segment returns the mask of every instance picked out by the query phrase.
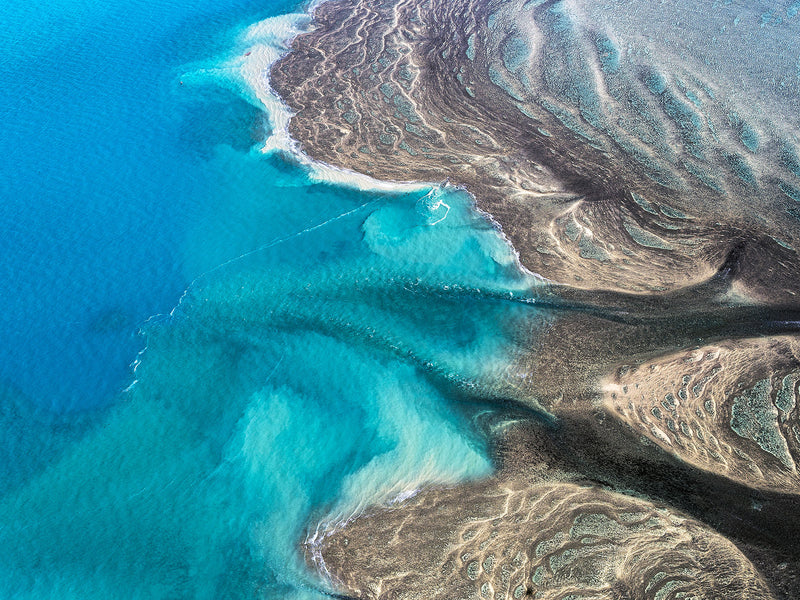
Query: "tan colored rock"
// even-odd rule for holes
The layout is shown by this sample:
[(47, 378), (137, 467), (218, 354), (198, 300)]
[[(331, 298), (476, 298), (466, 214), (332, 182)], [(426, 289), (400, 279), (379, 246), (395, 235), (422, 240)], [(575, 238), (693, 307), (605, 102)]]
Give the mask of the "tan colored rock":
[(800, 407), (798, 403), (798, 386), (800, 382), (800, 340), (792, 336), (728, 341), (663, 356), (634, 368), (623, 366), (604, 382), (604, 406), (611, 414), (660, 447), (696, 467), (749, 486), (784, 493), (800, 493), (800, 477), (796, 468), (800, 455)]

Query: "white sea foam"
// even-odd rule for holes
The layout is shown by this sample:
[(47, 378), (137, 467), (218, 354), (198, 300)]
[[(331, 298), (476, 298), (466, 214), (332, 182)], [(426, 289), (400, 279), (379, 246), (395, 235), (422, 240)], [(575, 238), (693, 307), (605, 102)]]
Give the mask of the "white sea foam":
[(441, 186), (433, 188), (417, 202), (418, 210), (429, 214), (434, 217), (441, 207), (445, 208), (444, 214), (438, 218), (428, 223), (429, 227), (435, 225), (443, 221), (447, 218), (451, 207), (442, 200), (442, 192), (448, 186)]
[(271, 66), (288, 52), (291, 41), (310, 26), (310, 16), (306, 14), (290, 14), (266, 19), (249, 27), (242, 35), (240, 42), (247, 49), (243, 54), (239, 72), (245, 83), (267, 113), (271, 129), (270, 137), (266, 141), (263, 149), (265, 153), (281, 150), (295, 154), (299, 152), (296, 142), (289, 136), (288, 127), (292, 115), (288, 108), (271, 88), (269, 78)]
[[(265, 19), (250, 26), (242, 32), (236, 42), (234, 55), (218, 61), (215, 68), (202, 67), (186, 73), (182, 77), (188, 84), (195, 80), (206, 82), (210, 80), (238, 94), (255, 106), (265, 111), (271, 131), (260, 150), (265, 154), (285, 153), (306, 169), (312, 179), (343, 187), (365, 191), (404, 193), (431, 190), (431, 197), (441, 201), (441, 192), (465, 188), (451, 185), (448, 181), (436, 182), (379, 180), (367, 175), (312, 159), (301, 148), (298, 142), (290, 136), (289, 124), (293, 115), (292, 110), (271, 87), (270, 74), (272, 66), (290, 51), (292, 40), (313, 27), (313, 11), (326, 0), (315, 0), (308, 4), (307, 12), (286, 14)], [(491, 214), (479, 209), (473, 200), (473, 208), (492, 224), (501, 238), (510, 249), (517, 267), (533, 285), (548, 281), (542, 276), (527, 269), (521, 262), (518, 252)], [(449, 205), (442, 203), (448, 212)]]
[[(308, 170), (310, 178), (339, 186), (366, 191), (405, 193), (430, 190), (432, 196), (440, 200), (442, 191), (452, 191), (463, 188), (452, 186), (449, 182), (393, 181), (379, 180), (364, 174), (312, 159), (300, 147), (297, 141), (291, 137), (288, 126), (294, 113), (273, 89), (270, 82), (270, 72), (273, 65), (288, 52), (295, 37), (313, 28), (313, 11), (325, 0), (315, 0), (308, 5), (308, 11), (304, 13), (294, 13), (268, 18), (250, 26), (239, 36), (236, 45), (236, 55), (222, 62), (221, 67), (214, 69), (203, 69), (193, 74), (212, 75), (217, 83), (229, 88), (233, 88), (250, 102), (265, 111), (270, 127), (270, 132), (261, 149), (264, 154), (280, 152), (286, 153)], [(492, 223), (499, 235), (510, 248), (518, 269), (532, 280), (533, 285), (547, 280), (538, 274), (531, 272), (521, 263), (519, 254), (503, 231), (501, 226), (490, 214), (477, 208), (473, 199), (473, 207)], [(447, 216), (446, 211), (444, 217), (430, 224), (436, 224)], [(450, 207), (444, 204), (448, 212)]]

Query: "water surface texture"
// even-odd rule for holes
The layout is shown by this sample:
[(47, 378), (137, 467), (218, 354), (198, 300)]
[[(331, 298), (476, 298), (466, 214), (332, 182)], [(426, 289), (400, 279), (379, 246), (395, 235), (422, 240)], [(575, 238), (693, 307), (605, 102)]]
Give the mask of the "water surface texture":
[(0, 597), (18, 599), (420, 598), (767, 599), (798, 597), (800, 476), (799, 211), (800, 193), (800, 7), (795, 3), (712, 2), (703, 13), (671, 0), (527, 0), (330, 0), (314, 7), (278, 0), (123, 4), (61, 0), (42, 8), (13, 0), (1, 9), (4, 45), (0, 53), (0, 192), (0, 327)]
[(0, 57), (0, 113), (4, 117), (0, 137), (0, 194), (3, 200), (0, 271), (5, 290), (0, 299), (0, 320), (5, 337), (0, 356), (0, 379), (39, 406), (76, 409), (107, 404), (128, 379), (128, 366), (143, 342), (135, 334), (138, 326), (152, 314), (168, 312), (201, 266), (186, 259), (184, 248), (205, 211), (257, 187), (258, 177), (239, 168), (229, 170), (214, 154), (220, 146), (243, 151), (263, 136), (259, 111), (223, 88), (189, 92), (178, 83), (187, 64), (229, 51), (239, 30), (262, 17), (291, 10), (293, 3), (273, 1), (96, 3), (86, 0), (62, 0), (42, 6), (15, 0), (4, 4), (0, 26), (4, 42)]
[[(303, 13), (240, 26), (263, 15), (265, 7), (241, 4), (228, 6), (135, 6), (127, 9), (54, 5), (48, 15), (28, 15), (24, 6), (11, 7), (16, 43), (2, 67), (8, 80), (25, 75), (2, 93), (15, 116), (1, 143), (10, 147), (29, 137), (3, 168), (4, 218), (4, 325), (0, 523), (0, 594), (5, 598), (277, 598), (313, 596), (324, 583), (305, 569), (299, 544), (315, 521), (342, 522), (371, 504), (409, 497), (427, 483), (454, 483), (487, 475), (492, 470), (485, 436), (474, 420), (485, 394), (500, 393), (516, 347), (536, 331), (543, 317), (530, 296), (538, 280), (522, 271), (510, 247), (461, 190), (445, 185), (374, 185), (341, 172), (327, 172), (336, 185), (285, 152), (261, 152), (282, 117), (258, 84), (269, 62), (285, 49), (281, 42), (309, 22)], [(52, 40), (27, 19), (63, 19)], [(21, 87), (32, 86), (43, 102), (20, 104)], [(28, 68), (10, 63), (24, 49)], [(60, 59), (71, 44), (77, 54)]]

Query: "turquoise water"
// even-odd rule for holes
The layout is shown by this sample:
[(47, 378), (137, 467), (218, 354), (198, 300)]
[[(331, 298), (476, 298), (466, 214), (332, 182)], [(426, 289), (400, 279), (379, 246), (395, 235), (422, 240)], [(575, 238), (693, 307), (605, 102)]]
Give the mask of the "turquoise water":
[[(313, 168), (281, 151), (263, 152), (262, 147), (281, 147), (281, 112), (257, 87), (258, 72), (299, 17), (261, 20), (296, 7), (278, 3), (122, 5), (67, 2), (38, 12), (19, 3), (3, 9), (16, 36), (3, 61), (3, 105), (12, 123), (0, 141), (9, 159), (3, 165), (3, 239), (3, 325), (8, 334), (3, 351), (0, 469), (0, 598), (309, 598), (327, 585), (307, 572), (299, 545), (322, 522), (335, 525), (372, 503), (404, 498), (428, 482), (450, 483), (486, 475), (491, 469), (484, 436), (475, 423), (481, 398), (502, 393), (516, 348), (545, 318), (529, 300), (534, 279), (520, 271), (509, 248), (460, 190), (435, 186), (384, 186), (379, 191), (353, 176)], [(19, 102), (26, 85), (39, 101)]]

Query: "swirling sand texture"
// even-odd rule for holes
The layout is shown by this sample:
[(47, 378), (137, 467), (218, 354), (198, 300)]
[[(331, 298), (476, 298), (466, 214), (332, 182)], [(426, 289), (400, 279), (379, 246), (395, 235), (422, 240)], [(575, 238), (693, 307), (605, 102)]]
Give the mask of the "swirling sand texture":
[(359, 597), (416, 598), (422, 592), (434, 597), (461, 598), (590, 598), (594, 599), (699, 597), (755, 600), (773, 597), (751, 564), (732, 544), (700, 523), (643, 500), (571, 483), (554, 484), (502, 481), (461, 489), (426, 493), (399, 510), (388, 509), (359, 519), (323, 541), (322, 556), (343, 587)]

